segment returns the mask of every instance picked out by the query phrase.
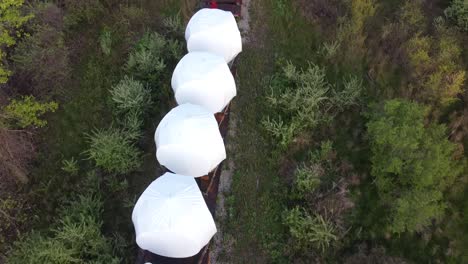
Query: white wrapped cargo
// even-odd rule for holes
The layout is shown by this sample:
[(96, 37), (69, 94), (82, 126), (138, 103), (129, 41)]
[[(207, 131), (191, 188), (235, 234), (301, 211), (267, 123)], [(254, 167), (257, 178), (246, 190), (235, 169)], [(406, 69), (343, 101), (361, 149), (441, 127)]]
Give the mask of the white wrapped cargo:
[(187, 48), (189, 52), (200, 51), (204, 51), (216, 54), (224, 58), (226, 62), (232, 61), (242, 50), (242, 44), (241, 35), (234, 17), (231, 12), (218, 9), (210, 9), (206, 8), (200, 10), (192, 16), (188, 24), (185, 33), (185, 38), (187, 42)]
[(177, 65), (172, 76), (171, 84), (178, 104), (190, 103), (202, 106), (212, 113), (221, 112), (229, 103), (236, 94), (236, 86), (234, 78), (227, 64), (222, 57), (206, 52), (191, 52), (184, 56)]
[(150, 184), (137, 201), (132, 214), (132, 220), (135, 228), (136, 236), (136, 241), (139, 247), (143, 249), (162, 256), (174, 258), (181, 258), (190, 257), (197, 254), (210, 240), (217, 231), (213, 218), (194, 179), (194, 178), (170, 173), (166, 173)]
[(206, 175), (215, 168), (226, 158), (225, 146), (222, 138), (214, 115), (202, 107), (197, 105), (189, 104), (182, 104), (173, 109), (162, 119), (155, 132), (156, 156), (159, 163), (175, 173), (188, 176), (197, 177)]

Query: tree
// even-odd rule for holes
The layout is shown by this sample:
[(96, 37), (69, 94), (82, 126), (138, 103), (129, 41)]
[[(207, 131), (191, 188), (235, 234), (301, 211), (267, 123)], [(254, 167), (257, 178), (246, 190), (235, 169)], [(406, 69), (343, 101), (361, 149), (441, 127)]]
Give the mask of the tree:
[(21, 36), (22, 32), (20, 27), (29, 20), (33, 15), (24, 15), (22, 12), (22, 8), (25, 0), (2, 0), (0, 4), (0, 84), (7, 82), (8, 78), (11, 73), (6, 67), (4, 63), (5, 58), (6, 54), (4, 50), (6, 48), (15, 45), (16, 41), (16, 37)]
[(452, 0), (450, 6), (446, 9), (444, 13), (445, 13), (446, 17), (454, 21), (458, 27), (463, 30), (468, 32), (468, 1), (466, 0)]
[[(26, 83), (22, 86), (31, 86), (30, 83), (32, 81), (33, 94), (42, 97), (47, 97), (60, 91), (69, 77), (70, 68), (69, 61), (69, 52), (64, 42), (64, 35), (60, 28), (56, 28), (49, 24), (37, 24), (34, 28), (32, 35), (25, 38), (17, 45), (11, 58), (15, 64), (15, 68), (17, 79)], [(43, 8), (58, 8), (56, 6)]]
[(443, 214), (445, 206), (443, 198), (443, 193), (453, 182), (460, 171), (460, 164), (452, 158), (455, 148), (454, 144), (448, 141), (445, 132), (445, 126), (434, 124), (425, 125), (425, 118), (428, 109), (423, 105), (403, 100), (392, 100), (384, 102), (383, 107), (373, 106), (369, 114), (368, 130), (371, 148), (372, 173), (382, 205), (389, 208), (388, 222), (390, 232), (400, 233), (407, 231), (412, 232), (421, 230)]
[(10, 104), (5, 107), (4, 112), (5, 116), (10, 120), (14, 120), (16, 126), (21, 128), (25, 128), (30, 126), (39, 127), (43, 127), (47, 125), (47, 121), (38, 118), (48, 112), (55, 112), (59, 105), (55, 102), (41, 103), (37, 101), (33, 96), (27, 96), (19, 100), (12, 100)]
[(125, 174), (138, 168), (141, 163), (140, 159), (141, 153), (133, 144), (131, 139), (127, 134), (120, 130), (112, 129), (113, 128), (106, 130), (98, 130), (92, 133), (89, 137), (90, 147), (86, 152), (90, 159), (94, 160), (97, 166), (104, 168), (108, 172)]
[(436, 38), (425, 35), (419, 32), (409, 39), (405, 45), (407, 57), (407, 69), (410, 74), (409, 88), (413, 91), (414, 97), (422, 101), (427, 101), (444, 105), (453, 101), (455, 96), (462, 91), (465, 80), (466, 73), (463, 67), (461, 42), (457, 33), (452, 29), (448, 28), (445, 22), (441, 17), (435, 20), (436, 31), (435, 34)]

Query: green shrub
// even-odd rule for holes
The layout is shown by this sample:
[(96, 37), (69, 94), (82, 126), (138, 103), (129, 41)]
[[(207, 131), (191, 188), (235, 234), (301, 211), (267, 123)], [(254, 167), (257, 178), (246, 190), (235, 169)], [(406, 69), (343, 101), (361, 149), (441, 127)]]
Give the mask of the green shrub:
[(62, 161), (62, 168), (61, 168), (63, 171), (68, 173), (73, 176), (77, 175), (79, 171), (79, 167), (77, 161), (76, 161), (73, 156), (71, 159)]
[(292, 247), (301, 252), (306, 252), (312, 249), (320, 250), (321, 252), (325, 252), (338, 238), (335, 234), (335, 230), (334, 226), (320, 215), (317, 214), (311, 215), (302, 208), (296, 207), (286, 211), (284, 215), (284, 223), (289, 229), (290, 234), (294, 240)]
[(351, 76), (344, 80), (343, 85), (343, 89), (340, 91), (334, 91), (333, 100), (335, 101), (334, 104), (341, 109), (341, 111), (345, 110), (345, 109), (355, 105), (359, 105), (361, 101), (360, 97), (361, 97), (363, 89), (363, 84), (362, 80), (354, 76)]
[(90, 159), (94, 160), (97, 166), (99, 166), (109, 172), (124, 174), (135, 170), (140, 166), (141, 162), (140, 158), (141, 154), (139, 150), (134, 145), (129, 137), (124, 131), (113, 129), (112, 128), (107, 130), (97, 130), (89, 136), (90, 148), (86, 152)]
[(139, 113), (143, 114), (149, 106), (151, 102), (151, 98), (150, 91), (140, 82), (126, 76), (117, 85), (113, 86), (110, 91), (112, 99), (119, 113), (127, 113), (132, 112)]
[(282, 145), (287, 146), (298, 132), (306, 128), (313, 128), (323, 120), (323, 117), (321, 109), (326, 108), (326, 102), (328, 99), (328, 93), (331, 88), (330, 84), (325, 80), (325, 70), (316, 65), (310, 65), (307, 70), (301, 71), (297, 70), (295, 66), (288, 62), (283, 68), (281, 73), (274, 75), (270, 83), (271, 95), (267, 97), (268, 101), (274, 109), (278, 111), (279, 116), (275, 118), (270, 117), (263, 122), (264, 126), (277, 138), (281, 138)]
[(320, 185), (320, 178), (323, 169), (319, 165), (315, 164), (311, 166), (306, 166), (304, 165), (298, 168), (294, 174), (295, 178), (294, 187), (293, 191), (299, 198), (303, 198), (306, 194), (314, 192)]
[(425, 117), (428, 111), (425, 106), (403, 100), (391, 100), (384, 103), (383, 107), (374, 106), (369, 115), (370, 119), (367, 125), (370, 139), (372, 168), (371, 173), (375, 179), (375, 183), (382, 205), (388, 207), (388, 217), (389, 231), (397, 233), (420, 231), (425, 227), (431, 224), (432, 220), (440, 217), (444, 213), (445, 203), (443, 199), (443, 192), (454, 182), (455, 178), (460, 172), (460, 164), (452, 158), (455, 148), (454, 144), (447, 140), (445, 126), (434, 124), (425, 125)]
[(316, 65), (311, 64), (306, 70), (297, 70), (293, 64), (288, 63), (283, 67), (281, 72), (274, 75), (269, 82), (271, 92), (267, 99), (269, 104), (268, 106), (275, 115), (270, 115), (262, 121), (262, 124), (271, 135), (280, 142), (280, 147), (285, 147), (291, 143), (298, 134), (308, 129), (314, 129), (320, 124), (325, 124), (331, 120), (339, 112), (350, 106), (359, 104), (359, 98), (363, 88), (362, 81), (356, 78), (352, 77), (344, 81), (343, 89), (338, 89), (330, 84), (326, 79), (325, 69)]
[(12, 195), (4, 193), (2, 193), (2, 197), (0, 197), (0, 252), (6, 252), (7, 248), (12, 245), (7, 242), (14, 241), (21, 233), (22, 228), (31, 220), (31, 216), (28, 209), (28, 202), (19, 194)]
[(119, 119), (119, 123), (123, 128), (126, 134), (129, 139), (135, 140), (139, 139), (142, 135), (143, 118), (141, 112), (133, 111), (127, 112), (124, 116)]
[(99, 42), (102, 52), (106, 55), (110, 55), (112, 50), (112, 32), (106, 29), (102, 31), (99, 37)]
[(56, 264), (89, 263), (120, 263), (120, 260), (114, 256), (111, 244), (102, 234), (101, 230), (102, 224), (100, 220), (103, 208), (103, 204), (100, 197), (95, 194), (90, 194), (86, 195), (82, 195), (65, 207), (58, 216), (60, 220), (57, 226), (51, 229), (49, 233), (41, 233), (33, 232), (14, 244), (13, 248), (9, 253), (7, 257), (7, 263), (23, 263), (40, 264), (45, 263)]
[(178, 14), (174, 16), (165, 17), (162, 22), (163, 22), (163, 26), (167, 29), (168, 32), (177, 35), (182, 35), (184, 31), (184, 26), (181, 18), (179, 14)]
[(128, 73), (135, 78), (144, 82), (153, 88), (159, 85), (161, 76), (167, 65), (168, 61), (175, 60), (181, 57), (182, 50), (181, 45), (177, 40), (169, 40), (156, 32), (152, 32), (150, 33), (146, 33), (138, 43), (130, 55), (125, 67)]
[(43, 127), (47, 125), (47, 121), (38, 118), (48, 112), (55, 112), (59, 106), (56, 102), (42, 103), (38, 102), (33, 96), (27, 96), (19, 100), (12, 100), (9, 105), (5, 106), (4, 112), (8, 119), (14, 120), (15, 124), (21, 128), (25, 128), (30, 126), (39, 127)]
[(453, 101), (455, 96), (462, 91), (465, 80), (466, 72), (463, 67), (461, 42), (455, 32), (447, 27), (441, 18), (436, 21), (436, 37), (425, 36), (421, 34), (417, 34), (408, 40), (406, 44), (406, 50), (408, 61), (408, 71), (411, 77), (410, 88), (418, 88), (414, 92), (419, 99), (445, 105)]
[(104, 15), (105, 15), (105, 9), (100, 0), (65, 0), (64, 2), (66, 13), (64, 21), (67, 28), (72, 28), (85, 25), (94, 23), (98, 19)]
[(32, 87), (34, 95), (42, 97), (48, 97), (62, 91), (71, 71), (69, 59), (69, 52), (64, 41), (64, 35), (62, 31), (46, 24), (35, 26), (34, 31), (31, 35), (23, 39), (16, 47), (12, 56), (15, 67), (16, 74), (19, 80), (24, 81), (24, 86), (29, 85), (31, 80), (33, 84)]
[(450, 6), (446, 9), (444, 13), (445, 13), (446, 17), (454, 21), (460, 28), (461, 29), (465, 31), (468, 31), (468, 0), (452, 0)]

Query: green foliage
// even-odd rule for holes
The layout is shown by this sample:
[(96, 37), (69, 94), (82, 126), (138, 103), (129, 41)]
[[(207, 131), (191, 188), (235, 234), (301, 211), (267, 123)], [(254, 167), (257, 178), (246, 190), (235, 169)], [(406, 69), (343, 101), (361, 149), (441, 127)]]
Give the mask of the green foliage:
[(151, 92), (140, 82), (126, 76), (120, 82), (111, 89), (111, 93), (112, 99), (116, 108), (116, 115), (120, 124), (122, 125), (126, 132), (129, 139), (138, 139), (141, 135), (141, 128), (143, 124), (144, 115), (146, 111), (150, 106), (151, 102)]
[(370, 139), (372, 156), (371, 158), (372, 166), (371, 174), (375, 177), (375, 183), (382, 203), (389, 208), (389, 231), (397, 233), (407, 231), (412, 232), (421, 230), (443, 214), (445, 205), (442, 194), (445, 189), (451, 185), (460, 171), (459, 165), (452, 157), (455, 147), (446, 138), (444, 126), (432, 124), (425, 126), (425, 119), (427, 108), (419, 104), (401, 100), (391, 100), (385, 102), (383, 108), (373, 107), (369, 115), (371, 121), (367, 124)]
[(25, 85), (30, 85), (28, 81), (32, 79), (34, 95), (44, 97), (48, 97), (61, 91), (64, 87), (64, 83), (68, 80), (70, 71), (69, 52), (64, 41), (64, 35), (61, 29), (47, 24), (39, 24), (34, 27), (33, 34), (25, 38), (18, 44), (13, 53), (12, 57), (17, 75), (23, 79), (27, 79)]
[(343, 111), (349, 107), (359, 105), (361, 101), (360, 97), (364, 88), (362, 80), (354, 76), (351, 76), (344, 80), (343, 85), (343, 89), (339, 91), (334, 91), (334, 95), (332, 99), (336, 102), (333, 103)]
[(56, 102), (42, 103), (38, 102), (33, 96), (27, 96), (19, 100), (12, 100), (9, 105), (4, 108), (4, 112), (8, 119), (14, 120), (15, 125), (24, 128), (31, 126), (38, 127), (43, 127), (47, 125), (47, 121), (39, 118), (47, 112), (55, 112), (59, 106)]
[(0, 84), (7, 82), (8, 78), (11, 73), (6, 67), (4, 63), (5, 58), (6, 54), (4, 48), (13, 46), (16, 42), (16, 38), (21, 36), (22, 32), (21, 28), (30, 18), (31, 20), (32, 15), (25, 15), (22, 10), (24, 4), (24, 0), (2, 0), (0, 4)]
[(130, 111), (118, 120), (120, 125), (124, 128), (129, 139), (135, 140), (140, 138), (142, 135), (143, 119), (142, 114), (143, 113), (134, 111)]
[(350, 30), (355, 34), (361, 34), (364, 28), (365, 23), (367, 19), (375, 14), (376, 10), (376, 4), (374, 0), (351, 0), (350, 11), (351, 22), (351, 26)]
[(97, 0), (82, 0), (78, 1), (74, 0), (65, 0), (65, 4), (66, 14), (64, 22), (67, 28), (74, 28), (80, 26), (92, 24), (94, 22), (103, 15), (105, 14), (105, 10), (103, 5), (102, 5), (101, 1)]
[(90, 159), (94, 160), (97, 166), (103, 167), (106, 171), (111, 172), (124, 174), (135, 170), (140, 166), (141, 162), (140, 158), (141, 154), (139, 150), (134, 146), (131, 139), (125, 132), (111, 128), (107, 130), (96, 130), (89, 136), (90, 148), (86, 152)]
[(359, 99), (362, 89), (362, 82), (356, 78), (352, 77), (344, 82), (344, 88), (339, 90), (327, 82), (324, 68), (312, 64), (305, 70), (297, 70), (293, 64), (287, 63), (278, 74), (274, 75), (270, 82), (271, 93), (267, 98), (270, 108), (277, 113), (277, 117), (273, 118), (269, 116), (261, 122), (265, 128), (274, 138), (279, 140), (281, 146), (286, 147), (298, 134), (306, 129), (313, 129), (320, 124), (325, 124), (331, 120), (337, 113), (352, 105), (358, 104)]
[(331, 223), (318, 214), (311, 215), (302, 208), (297, 207), (286, 211), (284, 215), (284, 223), (289, 227), (289, 231), (294, 240), (292, 247), (300, 251), (306, 252), (311, 249), (321, 250), (319, 251), (324, 252), (339, 238), (335, 234), (335, 228)]
[(409, 30), (414, 31), (418, 31), (422, 30), (427, 22), (427, 19), (424, 14), (422, 8), (422, 4), (423, 4), (421, 0), (414, 0), (410, 1), (405, 1), (403, 5), (399, 11), (400, 13), (399, 19), (399, 23)]
[(374, 16), (377, 8), (376, 5), (375, 0), (352, 0), (348, 1), (349, 13), (347, 19), (343, 19), (338, 30), (337, 41), (341, 44), (342, 50), (340, 54), (341, 58), (345, 65), (352, 68), (361, 67), (360, 61), (363, 60), (366, 52), (365, 41), (367, 37), (365, 30), (365, 25), (370, 18)]
[(128, 73), (136, 79), (143, 81), (151, 87), (159, 86), (161, 76), (167, 65), (168, 61), (179, 59), (182, 53), (182, 46), (178, 41), (166, 38), (156, 32), (147, 32), (142, 38), (131, 53), (125, 67)]
[(444, 13), (445, 13), (446, 17), (454, 21), (459, 28), (465, 31), (468, 31), (468, 1), (466, 0), (452, 0), (450, 6), (446, 9)]
[(299, 196), (297, 197), (303, 198), (306, 194), (314, 192), (318, 188), (320, 184), (320, 177), (322, 173), (321, 170), (323, 169), (317, 165), (307, 166), (303, 165), (297, 169), (294, 175), (295, 176), (294, 189), (293, 193)]
[(29, 263), (33, 264), (46, 263), (56, 264), (77, 263), (120, 263), (120, 260), (114, 256), (110, 242), (102, 235), (101, 231), (102, 223), (101, 216), (103, 208), (103, 203), (100, 197), (96, 194), (89, 194), (87, 195), (81, 195), (69, 205), (63, 209), (60, 215), (60, 220), (57, 226), (51, 229), (50, 235), (43, 233), (33, 233), (26, 236), (15, 244), (13, 249), (7, 257), (8, 263)]
[(411, 78), (409, 86), (419, 94), (418, 98), (424, 98), (424, 100), (439, 103), (446, 104), (452, 101), (457, 94), (461, 93), (465, 80), (466, 73), (460, 60), (462, 52), (461, 43), (455, 32), (447, 27), (442, 19), (436, 20), (436, 38), (423, 35), (419, 33), (409, 39), (406, 45), (406, 50)]
[(112, 50), (112, 32), (106, 29), (102, 31), (99, 37), (99, 42), (102, 52), (106, 55), (110, 55)]
[(11, 195), (3, 195), (5, 196), (0, 198), (0, 250), (5, 253), (8, 246), (8, 241), (13, 239), (20, 235), (20, 230), (22, 226), (29, 221), (31, 216), (27, 212), (24, 199), (17, 195), (15, 198)]
[(329, 99), (328, 91), (332, 88), (325, 78), (325, 70), (316, 65), (311, 65), (304, 71), (298, 71), (293, 64), (288, 63), (283, 68), (281, 73), (274, 75), (270, 83), (271, 94), (267, 98), (272, 107), (279, 112), (279, 117), (274, 119), (268, 118), (262, 124), (277, 138), (281, 138), (282, 146), (287, 146), (298, 133), (305, 128), (314, 128), (326, 117), (321, 110), (328, 107), (326, 105)]
[(73, 156), (71, 159), (65, 160), (62, 161), (62, 167), (61, 169), (66, 172), (73, 176), (77, 175), (79, 171), (79, 167), (77, 161)]
[(110, 92), (113, 101), (119, 113), (126, 113), (133, 112), (142, 114), (150, 106), (151, 100), (150, 90), (145, 87), (142, 83), (129, 77), (125, 76), (117, 85), (113, 86)]
[(164, 27), (168, 30), (169, 33), (172, 33), (176, 35), (182, 35), (182, 34), (184, 31), (184, 26), (181, 18), (179, 14), (175, 15), (177, 16), (169, 16), (164, 18), (162, 22)]

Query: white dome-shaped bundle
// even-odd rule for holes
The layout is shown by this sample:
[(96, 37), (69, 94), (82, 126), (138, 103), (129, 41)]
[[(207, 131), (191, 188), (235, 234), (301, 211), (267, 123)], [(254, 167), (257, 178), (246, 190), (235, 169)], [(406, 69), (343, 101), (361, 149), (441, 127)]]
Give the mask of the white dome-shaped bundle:
[(162, 256), (174, 258), (183, 258), (190, 257), (197, 254), (210, 240), (217, 231), (213, 218), (194, 179), (195, 178), (170, 173), (166, 173), (150, 184), (137, 201), (132, 214), (132, 220), (135, 228), (137, 245), (141, 248)]
[(189, 52), (198, 51), (204, 51), (216, 54), (224, 58), (226, 62), (229, 62), (235, 58), (242, 50), (242, 42), (241, 35), (234, 17), (231, 12), (218, 9), (209, 9), (205, 8), (198, 11), (190, 20), (187, 26), (185, 34), (185, 38), (187, 42), (187, 48)]
[(202, 106), (213, 113), (221, 112), (229, 103), (236, 94), (236, 86), (234, 78), (227, 64), (222, 58), (214, 54), (206, 52), (191, 52), (184, 56), (177, 65), (172, 76), (171, 84), (174, 91), (176, 100), (180, 104), (189, 103)]
[(197, 105), (189, 104), (182, 104), (173, 109), (162, 119), (155, 132), (156, 154), (159, 163), (175, 173), (188, 176), (198, 177), (206, 175), (222, 162), (226, 157), (225, 147), (214, 115), (202, 107)]

